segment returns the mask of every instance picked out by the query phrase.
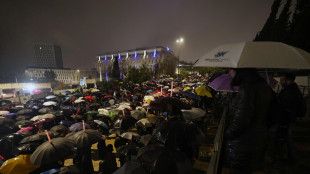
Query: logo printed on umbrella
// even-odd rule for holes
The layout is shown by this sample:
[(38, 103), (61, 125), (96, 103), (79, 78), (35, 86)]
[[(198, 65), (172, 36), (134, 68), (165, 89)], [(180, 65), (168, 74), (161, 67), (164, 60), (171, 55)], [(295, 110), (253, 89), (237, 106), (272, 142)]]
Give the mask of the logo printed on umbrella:
[(222, 57), (230, 51), (221, 51), (214, 55), (216, 58), (221, 57)]

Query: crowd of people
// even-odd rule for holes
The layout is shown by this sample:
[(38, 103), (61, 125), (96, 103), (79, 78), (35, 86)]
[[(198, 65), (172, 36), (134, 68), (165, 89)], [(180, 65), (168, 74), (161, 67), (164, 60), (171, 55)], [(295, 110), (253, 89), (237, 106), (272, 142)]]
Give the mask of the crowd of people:
[[(206, 86), (212, 80), (201, 76), (194, 76), (181, 80), (169, 78), (163, 78), (138, 84), (122, 83), (106, 91), (95, 89), (79, 89), (74, 92), (66, 91), (58, 95), (49, 95), (43, 98), (33, 99), (27, 102), (24, 107), (11, 107), (6, 110), (0, 111), (0, 137), (0, 156), (2, 164), (0, 173), (13, 173), (19, 170), (25, 173), (41, 173), (47, 171), (51, 173), (94, 173), (92, 147), (97, 143), (97, 156), (101, 160), (98, 173), (108, 174), (116, 172), (139, 173), (182, 173), (187, 174), (193, 172), (193, 164), (199, 157), (199, 146), (206, 142), (206, 136), (208, 113), (213, 110), (212, 106), (228, 104), (228, 127), (225, 132), (226, 156), (233, 173), (250, 173), (254, 171), (263, 169), (263, 163), (266, 155), (275, 160), (283, 155), (283, 147), (287, 146), (287, 162), (294, 163), (297, 159), (293, 144), (291, 128), (295, 118), (305, 115), (306, 109), (302, 94), (294, 81), (296, 77), (290, 73), (285, 73), (281, 76), (280, 83), (282, 87), (281, 92), (277, 95), (265, 79), (260, 76), (256, 69), (243, 68), (239, 69), (230, 69), (229, 73), (231, 77), (231, 91), (219, 92)], [(71, 166), (64, 166), (65, 160), (72, 158), (73, 162)], [(11, 165), (22, 161), (25, 166)], [(113, 140), (112, 144), (107, 144), (105, 140)], [(238, 86), (237, 92), (234, 86)]]

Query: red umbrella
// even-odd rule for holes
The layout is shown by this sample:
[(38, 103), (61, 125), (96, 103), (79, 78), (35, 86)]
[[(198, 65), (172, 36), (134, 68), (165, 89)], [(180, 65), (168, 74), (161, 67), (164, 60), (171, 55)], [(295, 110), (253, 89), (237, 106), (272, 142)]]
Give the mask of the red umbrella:
[(35, 122), (34, 125), (36, 126), (43, 123), (48, 122), (52, 120), (51, 118), (43, 118), (45, 119), (41, 119)]
[(95, 99), (91, 96), (87, 96), (85, 97), (84, 98), (84, 99), (89, 100), (93, 100)]
[(110, 95), (106, 95), (106, 96), (103, 97), (105, 98), (113, 97)]

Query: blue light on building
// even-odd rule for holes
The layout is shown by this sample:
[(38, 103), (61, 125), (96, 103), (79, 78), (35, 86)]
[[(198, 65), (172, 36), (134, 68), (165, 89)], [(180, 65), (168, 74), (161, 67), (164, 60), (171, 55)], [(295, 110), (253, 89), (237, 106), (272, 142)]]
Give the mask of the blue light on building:
[(154, 52), (153, 57), (155, 57), (156, 53), (156, 49), (154, 49)]
[(170, 51), (169, 47), (167, 45), (167, 51)]

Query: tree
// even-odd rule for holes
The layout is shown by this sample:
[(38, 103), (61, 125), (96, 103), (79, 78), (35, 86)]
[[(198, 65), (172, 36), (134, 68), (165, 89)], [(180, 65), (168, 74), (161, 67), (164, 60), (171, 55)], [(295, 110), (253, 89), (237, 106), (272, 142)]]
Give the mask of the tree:
[(142, 66), (138, 68), (132, 67), (129, 68), (127, 76), (125, 80), (126, 81), (134, 83), (139, 83), (150, 80), (152, 78), (153, 74), (152, 69), (148, 68), (146, 65), (142, 65)]
[(285, 43), (287, 43), (289, 42), (290, 22), (290, 18), (291, 14), (290, 9), (292, 1), (293, 0), (287, 0), (286, 4), (285, 4), (283, 9), (279, 16), (278, 20), (276, 22), (274, 31), (272, 37), (271, 35), (271, 39), (274, 41), (277, 41)]
[(290, 44), (292, 45), (310, 52), (310, 1), (308, 0), (297, 0), (296, 6), (295, 8), (295, 12), (293, 15), (291, 26), (290, 39)]
[(254, 40), (255, 41), (271, 41), (274, 33), (274, 28), (276, 23), (276, 19), (279, 8), (281, 4), (282, 0), (275, 0), (271, 8), (271, 12), (268, 18), (261, 31), (258, 33), (257, 34)]
[(113, 63), (112, 72), (112, 78), (118, 80), (120, 79), (120, 72), (119, 68), (118, 57), (116, 57)]

